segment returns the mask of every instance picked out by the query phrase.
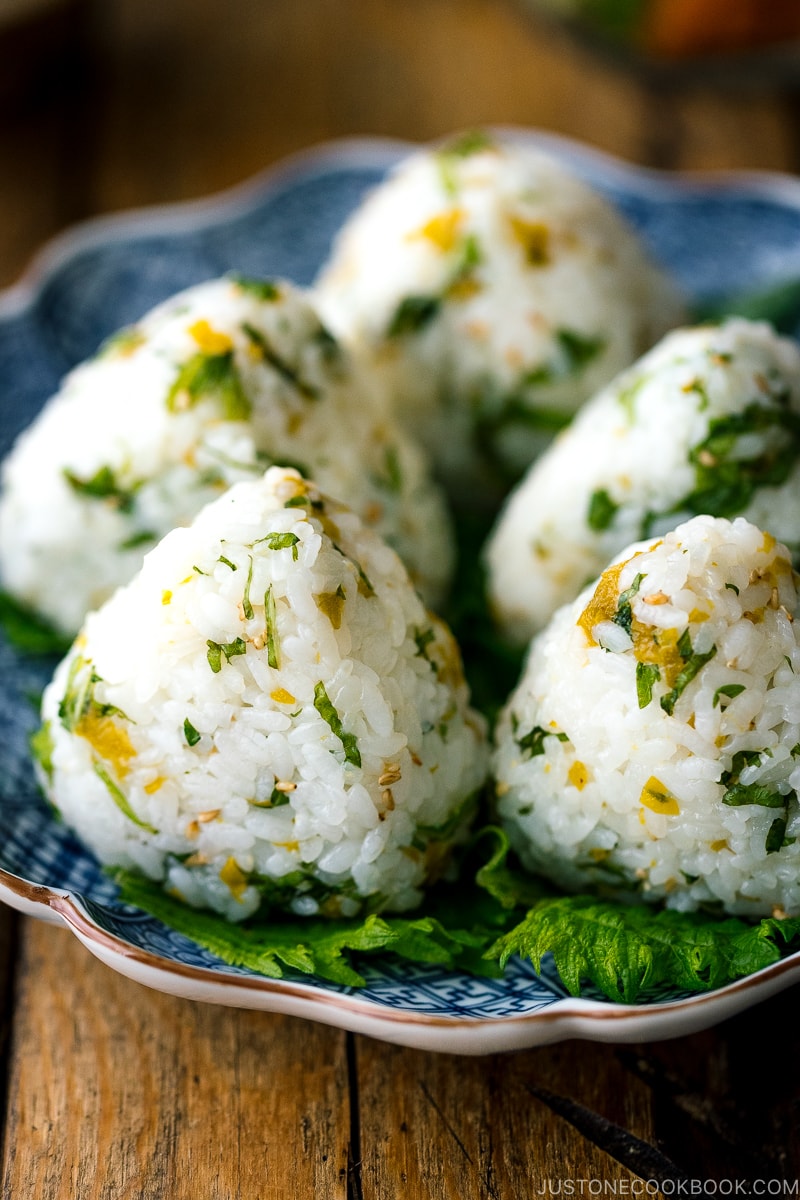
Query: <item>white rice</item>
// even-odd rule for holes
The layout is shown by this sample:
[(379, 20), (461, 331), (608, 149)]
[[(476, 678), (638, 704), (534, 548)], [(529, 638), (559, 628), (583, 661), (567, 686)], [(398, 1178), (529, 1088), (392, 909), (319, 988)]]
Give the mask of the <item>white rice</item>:
[(572, 604), (561, 609), (532, 646), (525, 671), (499, 722), (494, 767), (499, 814), (524, 862), (570, 891), (602, 888), (687, 910), (708, 906), (752, 916), (800, 913), (800, 643), (793, 619), (798, 600), (797, 583), (786, 548), (748, 522), (698, 516), (658, 541), (634, 545)]
[(261, 480), (238, 484), (199, 514), (190, 527), (173, 531), (147, 556), (140, 574), (92, 615), (43, 696), (44, 741), (53, 744), (39, 771), (51, 801), (102, 862), (141, 870), (193, 905), (207, 905), (234, 920), (253, 914), (262, 902), (302, 914), (351, 915), (362, 908), (404, 910), (419, 902), (423, 885), (435, 877), (472, 814), (471, 798), (485, 778), (487, 754), (483, 719), (470, 709), (458, 649), (447, 628), (425, 609), (396, 554), (347, 508), (323, 496), (294, 471), (271, 468)]
[(480, 481), (521, 474), (561, 421), (573, 414), (582, 402), (684, 317), (673, 286), (649, 260), (637, 238), (612, 207), (548, 154), (532, 147), (471, 136), (411, 155), (360, 207), (343, 229), (316, 288), (324, 317), (370, 361), (374, 371), (387, 380), (399, 413), (430, 447), (449, 486), (476, 503)]
[(429, 603), (439, 605), (453, 569), (452, 539), (443, 496), (431, 478), (423, 453), (384, 411), (381, 400), (348, 355), (323, 326), (307, 298), (289, 284), (223, 279), (192, 288), (154, 310), (137, 326), (113, 339), (98, 357), (74, 370), (4, 463), (0, 507), (0, 567), (6, 588), (69, 635), (78, 630), (85, 614), (135, 574), (146, 550), (174, 526), (187, 524), (201, 507), (237, 481), (259, 477), (271, 462), (302, 466), (326, 491), (348, 503), (397, 548)]
[(698, 511), (728, 517), (739, 514), (771, 531), (797, 555), (800, 550), (800, 351), (795, 343), (774, 333), (767, 324), (730, 319), (720, 326), (675, 331), (586, 405), (573, 424), (532, 468), (508, 500), (486, 549), (489, 597), (498, 622), (507, 637), (522, 644), (627, 545), (641, 537), (668, 530)]

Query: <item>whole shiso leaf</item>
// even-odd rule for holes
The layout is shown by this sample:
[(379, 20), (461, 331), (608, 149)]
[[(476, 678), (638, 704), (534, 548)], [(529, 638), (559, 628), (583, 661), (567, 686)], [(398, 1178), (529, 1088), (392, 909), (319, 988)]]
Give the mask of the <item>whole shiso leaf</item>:
[(427, 895), (422, 910), (408, 916), (374, 915), (350, 919), (306, 919), (275, 912), (235, 925), (216, 914), (191, 908), (165, 892), (159, 884), (119, 868), (110, 872), (120, 887), (120, 900), (141, 909), (226, 962), (272, 978), (281, 978), (287, 969), (346, 986), (363, 986), (360, 960), (370, 956), (387, 956), (498, 978), (514, 953), (529, 959), (538, 973), (545, 955), (551, 954), (567, 992), (578, 997), (589, 983), (614, 1002), (633, 1004), (659, 985), (687, 992), (712, 990), (761, 969), (800, 949), (800, 917), (749, 924), (742, 920), (601, 901), (591, 896), (560, 896), (550, 884), (527, 873), (513, 861), (506, 833), (497, 827), (481, 829), (463, 855), (461, 883), (438, 885)]
[(497, 963), (484, 958), (486, 950), (496, 938), (499, 927), (482, 924), (478, 910), (486, 901), (464, 906), (452, 901), (451, 914), (460, 916), (460, 924), (447, 925), (431, 914), (407, 917), (370, 915), (354, 919), (307, 919), (271, 914), (269, 920), (254, 920), (238, 926), (213, 913), (196, 910), (167, 894), (157, 883), (121, 869), (110, 872), (120, 888), (120, 900), (141, 909), (225, 961), (272, 978), (281, 978), (286, 969), (319, 977), (344, 986), (362, 986), (366, 980), (352, 964), (350, 956), (391, 953), (408, 960), (497, 977), (502, 973)]
[(721, 919), (698, 913), (692, 914), (598, 901), (594, 896), (555, 896), (538, 901), (518, 926), (501, 937), (489, 953), (504, 966), (513, 953), (529, 958), (538, 972), (545, 954), (552, 953), (560, 977), (571, 995), (578, 996), (587, 981), (614, 1002), (635, 1003), (644, 992), (661, 984), (690, 992), (715, 989), (778, 961), (784, 954), (800, 947), (800, 917), (780, 921), (770, 917), (753, 926), (736, 918)]
[(53, 628), (36, 614), (22, 605), (5, 592), (0, 591), (0, 626), (8, 641), (16, 650), (31, 654), (40, 655), (63, 656), (69, 648), (70, 639)]

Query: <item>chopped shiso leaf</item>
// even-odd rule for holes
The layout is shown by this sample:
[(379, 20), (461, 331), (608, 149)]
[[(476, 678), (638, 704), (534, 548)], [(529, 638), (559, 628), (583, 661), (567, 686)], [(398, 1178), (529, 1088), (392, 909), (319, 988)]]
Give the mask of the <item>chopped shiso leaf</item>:
[(387, 331), (387, 336), (391, 338), (402, 337), (419, 332), (430, 324), (438, 315), (441, 309), (442, 301), (440, 297), (433, 295), (412, 295), (403, 299), (398, 306), (391, 319)]
[(746, 690), (745, 685), (731, 684), (722, 686), (715, 691), (713, 698), (712, 707), (716, 707), (721, 704), (721, 697), (734, 698)]
[(590, 529), (595, 532), (601, 532), (609, 528), (613, 521), (619, 506), (611, 497), (605, 489), (598, 489), (591, 494), (587, 515), (587, 523)]
[(176, 413), (190, 407), (204, 399), (216, 400), (219, 404), (226, 420), (246, 420), (251, 414), (251, 405), (243, 386), (234, 358), (233, 350), (226, 350), (220, 353), (208, 353), (201, 351), (193, 355), (183, 364), (167, 395), (166, 406), (169, 412)]
[(156, 542), (159, 538), (154, 532), (146, 530), (142, 530), (133, 534), (119, 543), (117, 548), (122, 551), (133, 549), (138, 547)]
[(194, 747), (201, 739), (201, 735), (191, 723), (188, 718), (185, 718), (183, 727), (185, 738), (187, 743), (190, 747)]
[(133, 510), (136, 485), (127, 488), (120, 484), (113, 469), (107, 465), (103, 465), (89, 478), (82, 478), (68, 468), (63, 469), (64, 478), (72, 490), (77, 494), (90, 499), (107, 501), (124, 513), (129, 513)]
[(320, 680), (315, 687), (314, 694), (314, 707), (322, 718), (328, 725), (333, 733), (341, 742), (343, 747), (346, 761), (357, 767), (361, 767), (361, 757), (355, 735), (345, 731), (340, 717), (335, 707), (328, 696), (324, 683)]
[(240, 290), (253, 295), (261, 301), (272, 302), (280, 299), (280, 290), (274, 281), (267, 279), (260, 279), (233, 273), (231, 280)]
[(47, 777), (51, 778), (53, 772), (52, 755), (54, 747), (54, 742), (49, 721), (45, 721), (40, 727), (31, 734), (29, 741), (30, 748), (33, 758), (41, 767)]
[(136, 825), (150, 833), (154, 834), (158, 832), (155, 827), (138, 817), (130, 805), (126, 796), (99, 762), (94, 761), (94, 770), (105, 786), (115, 804), (124, 815)]
[(211, 640), (207, 640), (207, 659), (213, 673), (219, 673), (222, 666), (222, 655), (228, 662), (234, 656), (246, 654), (246, 642), (241, 638), (237, 638), (230, 643), (220, 644)]
[(563, 732), (536, 726), (521, 736), (517, 736), (517, 718), (512, 714), (512, 724), (514, 728), (516, 742), (521, 752), (528, 757), (532, 758), (545, 754), (544, 738), (552, 736), (563, 742), (569, 740), (567, 735)]
[(250, 589), (252, 581), (253, 567), (253, 558), (249, 555), (249, 566), (243, 595), (242, 606), (242, 610), (244, 615), (247, 620), (253, 619), (254, 615), (254, 610), (250, 598)]
[(276, 606), (271, 583), (265, 594), (264, 604), (265, 610), (265, 635), (269, 666), (275, 669), (280, 667), (280, 647), (277, 629)]
[(292, 558), (296, 561), (298, 557), (297, 545), (299, 541), (298, 536), (290, 532), (272, 532), (261, 538), (257, 539), (253, 545), (265, 542), (270, 550), (292, 549)]
[(282, 379), (307, 400), (319, 400), (319, 389), (303, 380), (296, 369), (279, 354), (268, 340), (265, 334), (250, 324), (245, 322), (243, 329), (251, 343), (256, 349), (263, 359)]
[(621, 627), (630, 636), (632, 632), (632, 623), (633, 619), (632, 608), (632, 599), (638, 592), (644, 577), (643, 573), (637, 573), (631, 585), (621, 593), (618, 600), (617, 609), (611, 620)]
[(637, 662), (636, 667), (636, 684), (638, 705), (640, 709), (645, 708), (652, 700), (653, 686), (661, 679), (659, 665)]
[(672, 716), (676, 704), (682, 693), (703, 667), (716, 655), (717, 649), (715, 644), (706, 653), (693, 653), (688, 637), (684, 635), (678, 643), (678, 649), (685, 661), (683, 667), (676, 678), (674, 686), (671, 691), (661, 698), (660, 703), (662, 708), (668, 715)]

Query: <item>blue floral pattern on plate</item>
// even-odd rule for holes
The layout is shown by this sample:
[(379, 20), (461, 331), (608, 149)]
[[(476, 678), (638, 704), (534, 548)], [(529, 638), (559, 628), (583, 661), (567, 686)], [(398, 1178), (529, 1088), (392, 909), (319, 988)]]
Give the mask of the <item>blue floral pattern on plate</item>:
[[(53, 392), (66, 369), (93, 353), (107, 335), (179, 289), (231, 270), (258, 276), (283, 276), (305, 285), (313, 280), (343, 219), (409, 148), (395, 143), (351, 142), (311, 152), (219, 199), (92, 223), (59, 240), (35, 269), (33, 278), (0, 298), (0, 456)], [(786, 178), (753, 176), (687, 181), (636, 170), (549, 135), (518, 135), (543, 143), (612, 200), (692, 298), (751, 291), (800, 276), (800, 185)], [(20, 879), (75, 898), (91, 929), (110, 936), (121, 947), (141, 950), (167, 972), (187, 968), (223, 983), (250, 974), (227, 965), (152, 918), (119, 902), (114, 885), (47, 807), (35, 787), (27, 741), (37, 722), (32, 698), (45, 686), (51, 664), (24, 660), (0, 636), (0, 721), (4, 750), (0, 790), (0, 878), (6, 899), (15, 904)], [(354, 996), (379, 1011), (481, 1023), (567, 1010), (571, 1004), (551, 964), (537, 977), (529, 964), (514, 962), (502, 980), (479, 979), (437, 968), (386, 960), (365, 965), (366, 986), (356, 991), (302, 978), (308, 993), (321, 998)], [(263, 990), (279, 1002), (282, 982), (263, 980)], [(591, 998), (582, 1011), (608, 1011), (617, 1007)], [(529, 1022), (519, 1044), (540, 1041)], [(684, 999), (664, 992), (650, 1003)]]

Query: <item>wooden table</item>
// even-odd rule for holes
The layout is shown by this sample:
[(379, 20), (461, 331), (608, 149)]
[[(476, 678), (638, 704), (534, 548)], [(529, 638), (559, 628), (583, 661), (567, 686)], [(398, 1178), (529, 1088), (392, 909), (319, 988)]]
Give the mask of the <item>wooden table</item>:
[[(277, 1197), (420, 1198), (641, 1195), (662, 1186), (664, 1194), (796, 1195), (800, 1166), (800, 1027), (797, 991), (790, 991), (708, 1033), (648, 1046), (614, 1047), (577, 1042), (501, 1057), (462, 1059), (402, 1049), (294, 1019), (199, 1005), (148, 991), (101, 966), (63, 929), (2, 913), (3, 1010), (0, 1103), (3, 1125), (3, 1198), (219, 1200)], [(101, 211), (203, 195), (242, 180), (283, 154), (334, 136), (367, 133), (426, 138), (480, 122), (537, 125), (563, 132), (640, 162), (667, 166), (800, 168), (797, 105), (791, 94), (658, 90), (616, 73), (497, 0), (274, 0), (262, 6), (253, 0), (106, 1), (94, 10), (83, 0), (67, 0), (34, 30), (0, 30), (0, 51), (10, 68), (0, 89), (0, 284), (12, 282), (41, 241), (77, 218)], [(741, 1190), (745, 1181), (762, 1181), (759, 1191)]]

